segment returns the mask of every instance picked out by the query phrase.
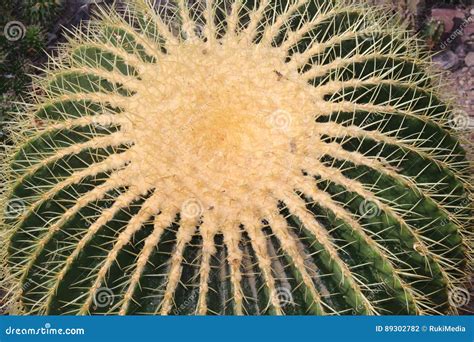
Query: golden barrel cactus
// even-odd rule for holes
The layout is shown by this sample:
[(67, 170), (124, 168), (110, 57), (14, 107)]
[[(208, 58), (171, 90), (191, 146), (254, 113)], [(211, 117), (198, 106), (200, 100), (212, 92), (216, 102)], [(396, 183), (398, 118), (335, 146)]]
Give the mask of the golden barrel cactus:
[(164, 1), (130, 1), (117, 9), (102, 9), (98, 19), (73, 32), (34, 85), (32, 99), (25, 104), (22, 117), (11, 125), (12, 146), (6, 148), (3, 159), (2, 218), (2, 266), (11, 312), (30, 314), (370, 314), (441, 314), (458, 312), (451, 293), (460, 289), (470, 269), (470, 191), (468, 163), (454, 123), (458, 112), (439, 92), (439, 82), (417, 40), (381, 11), (340, 0)]

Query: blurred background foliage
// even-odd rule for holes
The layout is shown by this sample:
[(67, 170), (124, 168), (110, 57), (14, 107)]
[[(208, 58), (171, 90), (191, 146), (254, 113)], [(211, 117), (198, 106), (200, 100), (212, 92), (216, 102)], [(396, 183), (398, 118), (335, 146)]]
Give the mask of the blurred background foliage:
[[(15, 101), (19, 101), (30, 90), (31, 74), (35, 73), (33, 66), (41, 64), (41, 60), (45, 58), (44, 50), (48, 39), (48, 33), (60, 15), (63, 5), (62, 0), (9, 0), (0, 2), (0, 97), (0, 123), (8, 122), (15, 111)], [(16, 34), (21, 35), (12, 40), (7, 33), (8, 23), (19, 22)], [(5, 137), (0, 124), (0, 139)]]

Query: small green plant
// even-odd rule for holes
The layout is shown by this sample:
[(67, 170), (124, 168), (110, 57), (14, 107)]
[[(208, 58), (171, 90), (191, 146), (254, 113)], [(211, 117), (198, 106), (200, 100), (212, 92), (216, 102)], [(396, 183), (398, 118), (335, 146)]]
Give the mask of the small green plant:
[(436, 20), (431, 19), (426, 23), (423, 25), (422, 30), (422, 34), (426, 41), (428, 48), (432, 49), (437, 45), (438, 45), (445, 30), (445, 27), (443, 22)]
[(60, 9), (62, 4), (62, 0), (25, 0), (22, 4), (24, 11), (24, 17), (28, 19), (29, 22), (33, 24), (40, 24), (45, 26), (49, 26), (52, 20), (58, 13)]
[(41, 27), (37, 26), (28, 26), (25, 31), (25, 35), (21, 42), (24, 48), (28, 54), (34, 54), (40, 52), (45, 46), (45, 35), (44, 31)]
[(471, 192), (469, 164), (459, 140), (464, 118), (438, 90), (439, 78), (430, 71), (430, 64), (416, 39), (380, 11), (344, 1), (311, 0), (261, 1), (159, 2), (131, 1), (119, 12), (104, 9), (97, 20), (76, 31), (33, 87), (34, 91), (20, 118), (10, 125), (13, 147), (7, 147), (3, 157), (2, 232), (3, 287), (9, 292), (9, 312), (31, 314), (456, 314), (459, 301), (452, 300), (471, 269)]

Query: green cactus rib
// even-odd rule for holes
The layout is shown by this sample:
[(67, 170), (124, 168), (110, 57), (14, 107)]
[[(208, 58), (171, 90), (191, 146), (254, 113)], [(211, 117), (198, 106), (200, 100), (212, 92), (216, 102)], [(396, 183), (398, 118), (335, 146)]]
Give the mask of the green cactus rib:
[[(439, 82), (417, 40), (379, 11), (345, 1), (291, 0), (168, 2), (164, 4), (138, 0), (117, 9), (101, 9), (97, 19), (74, 32), (35, 84), (36, 93), (25, 107), (24, 115), (10, 126), (14, 144), (4, 148), (1, 198), (3, 288), (8, 289), (9, 311), (24, 314), (120, 314), (229, 315), (446, 314), (456, 314), (458, 309), (450, 296), (463, 285), (471, 268), (472, 203), (469, 165), (458, 128), (452, 125), (457, 109), (441, 94)], [(98, 297), (105, 292), (108, 296), (105, 305)]]

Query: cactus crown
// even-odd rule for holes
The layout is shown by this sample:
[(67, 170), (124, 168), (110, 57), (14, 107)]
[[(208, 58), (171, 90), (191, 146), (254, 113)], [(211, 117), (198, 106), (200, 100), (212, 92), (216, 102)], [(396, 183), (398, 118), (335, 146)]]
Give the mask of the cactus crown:
[[(343, 1), (296, 0), (226, 1), (177, 1), (159, 5), (137, 0), (118, 11), (105, 9), (97, 20), (74, 32), (34, 87), (33, 104), (25, 105), (25, 115), (11, 126), (15, 146), (6, 149), (2, 201), (5, 285), (18, 312), (39, 314), (428, 314), (457, 312), (449, 294), (462, 285), (470, 258), (469, 235), (470, 213), (468, 161), (452, 126), (453, 107), (441, 98), (429, 65), (414, 40), (393, 21), (374, 10)], [(104, 289), (109, 298), (104, 305), (99, 298)]]

